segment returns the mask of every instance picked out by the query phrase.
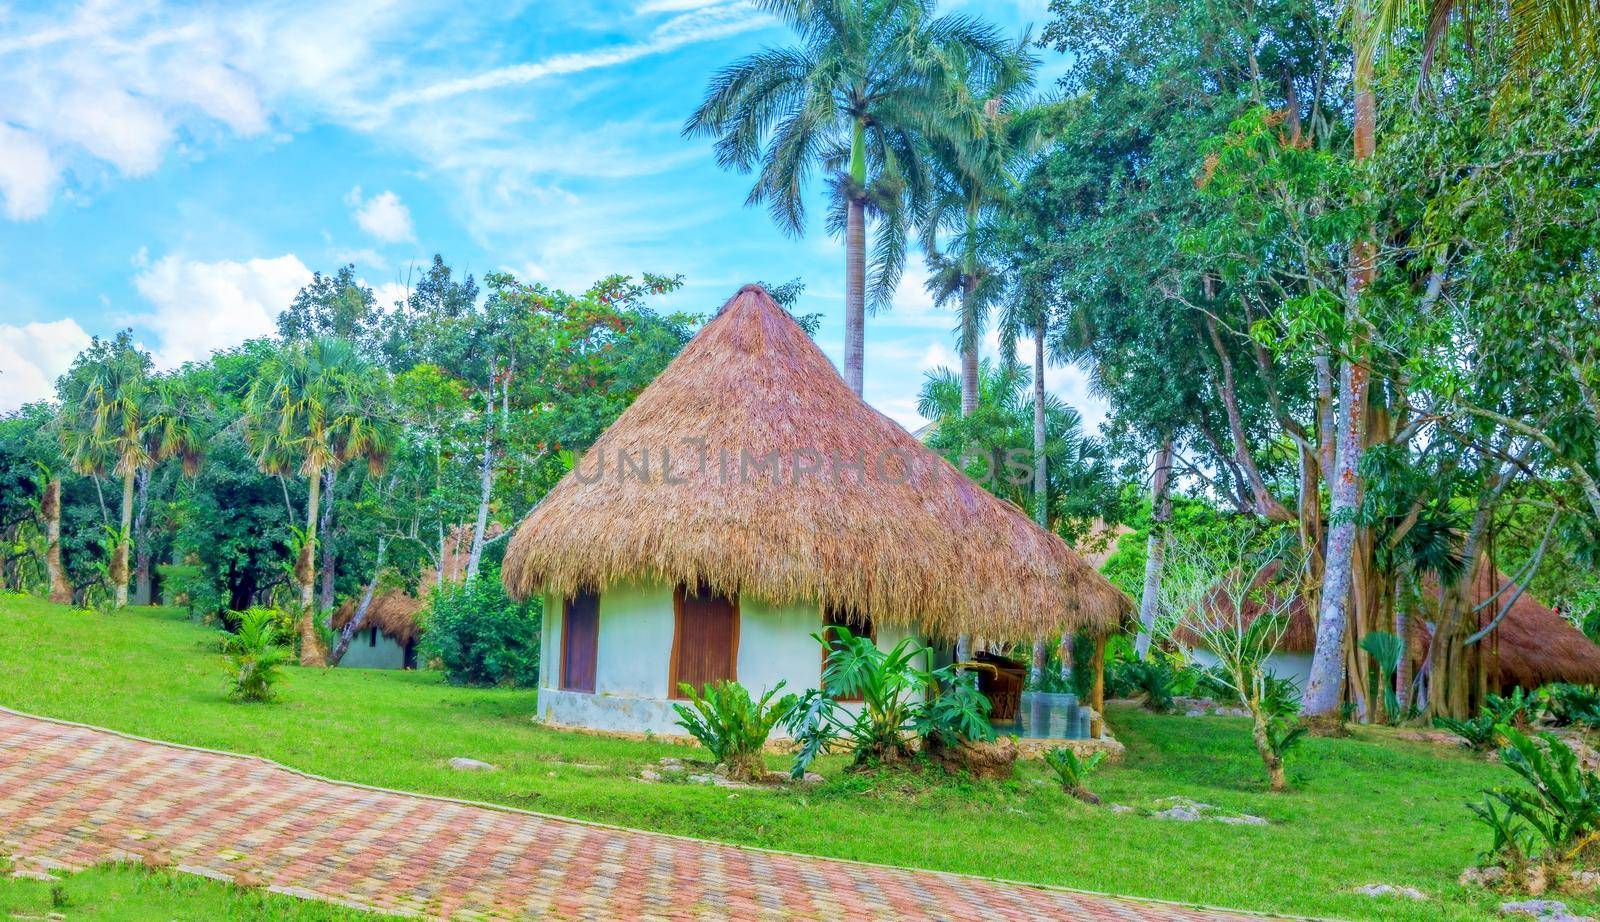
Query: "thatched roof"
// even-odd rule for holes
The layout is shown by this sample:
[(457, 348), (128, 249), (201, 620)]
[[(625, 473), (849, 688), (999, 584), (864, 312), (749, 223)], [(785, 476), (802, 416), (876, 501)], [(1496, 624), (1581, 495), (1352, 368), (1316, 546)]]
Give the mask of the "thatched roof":
[[(362, 623), (362, 628), (374, 627), (404, 647), (416, 639), (419, 633), (417, 616), (426, 605), (424, 601), (398, 590), (389, 590), (375, 596)], [(343, 603), (333, 614), (332, 625), (335, 630), (341, 630), (354, 615), (359, 604), (359, 599), (353, 598)]]
[[(1518, 685), (1531, 689), (1550, 682), (1600, 684), (1600, 647), (1529, 592), (1522, 592), (1495, 630), (1484, 640), (1493, 659), (1491, 685), (1504, 686)], [(1288, 628), (1278, 648), (1284, 652), (1311, 652), (1315, 645), (1314, 617), (1300, 596), (1291, 604)], [(1480, 567), (1473, 583), (1474, 605), (1488, 600), (1510, 580), (1503, 574), (1496, 575), (1492, 568)], [(1426, 651), (1431, 629), (1424, 619), (1412, 619), (1413, 650)], [(1437, 606), (1438, 586), (1430, 579), (1424, 587), (1424, 603)], [(1509, 592), (1478, 615), (1485, 626), (1495, 610), (1509, 596)], [(1182, 629), (1174, 633), (1174, 640), (1193, 647), (1198, 639)], [(1245, 615), (1253, 620), (1263, 606), (1250, 602)], [(1265, 581), (1272, 579), (1270, 571), (1262, 576)]]
[(853, 394), (824, 355), (782, 308), (758, 285), (740, 290), (604, 434), (579, 464), (525, 517), (510, 542), (503, 568), (506, 587), (516, 597), (604, 588), (626, 581), (702, 584), (778, 604), (806, 602), (865, 612), (877, 620), (947, 636), (962, 632), (1016, 638), (1080, 627), (1111, 630), (1131, 603), (1059, 538), (1037, 527), (1021, 510), (986, 491)]

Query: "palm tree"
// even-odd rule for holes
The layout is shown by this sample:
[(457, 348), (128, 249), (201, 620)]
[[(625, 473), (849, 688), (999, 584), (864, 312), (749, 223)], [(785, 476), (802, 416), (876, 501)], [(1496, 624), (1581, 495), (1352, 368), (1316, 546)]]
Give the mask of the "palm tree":
[(61, 436), (71, 467), (81, 474), (100, 477), (111, 471), (122, 478), (123, 489), (120, 520), (108, 575), (117, 609), (127, 604), (131, 531), (135, 481), (138, 471), (155, 462), (150, 443), (151, 358), (133, 346), (130, 332), (123, 331), (110, 341), (95, 340), (76, 360), (61, 384)]
[(798, 44), (760, 50), (725, 67), (713, 77), (704, 100), (684, 124), (684, 135), (714, 137), (719, 166), (757, 174), (746, 204), (765, 203), (784, 232), (800, 235), (805, 227), (804, 191), (813, 169), (825, 170), (832, 194), (829, 230), (845, 237), (846, 279), (844, 378), (858, 396), (862, 393), (864, 326), (867, 291), (866, 223), (869, 213), (881, 224), (872, 259), (870, 300), (875, 307), (886, 305), (898, 286), (908, 228), (914, 224), (926, 182), (919, 142), (921, 134), (944, 115), (948, 63), (960, 59), (977, 80), (1004, 68), (1010, 49), (995, 28), (963, 15), (933, 16), (933, 0), (755, 0), (755, 5), (789, 25), (798, 36)]
[(1554, 52), (1563, 63), (1594, 58), (1600, 51), (1600, 0), (1559, 0), (1555, 2), (1509, 2), (1480, 0), (1354, 0), (1351, 20), (1356, 45), (1357, 69), (1371, 73), (1372, 59), (1381, 46), (1392, 43), (1400, 31), (1420, 30), (1423, 44), (1419, 81), (1427, 81), (1438, 53), (1447, 40), (1452, 20), (1490, 22), (1503, 18), (1512, 30), (1512, 70), (1507, 76), (1507, 89), (1512, 77), (1525, 81), (1542, 60)]
[[(975, 410), (979, 396), (978, 357), (981, 336), (992, 306), (1005, 293), (995, 258), (988, 258), (988, 252), (1005, 252), (994, 223), (1018, 180), (1017, 171), (1040, 140), (1045, 107), (1026, 105), (1022, 97), (1031, 89), (1039, 62), (1026, 52), (1026, 35), (1005, 58), (1003, 67), (975, 70), (958, 57), (947, 71), (947, 110), (939, 130), (930, 136), (931, 162), (936, 177), (935, 191), (923, 216), (921, 234), (930, 269), (928, 288), (937, 305), (959, 299), (958, 347), (962, 356), (963, 413)], [(949, 235), (948, 247), (941, 247), (940, 235)]]
[(326, 658), (313, 621), (316, 547), (322, 474), (355, 459), (365, 460), (372, 474), (382, 473), (393, 441), (382, 411), (381, 376), (377, 368), (362, 360), (349, 342), (327, 336), (289, 344), (265, 362), (245, 397), (244, 432), (261, 471), (274, 476), (303, 476), (309, 483), (305, 531), (299, 535), (294, 575), (299, 593), (299, 624), (302, 665), (325, 665)]

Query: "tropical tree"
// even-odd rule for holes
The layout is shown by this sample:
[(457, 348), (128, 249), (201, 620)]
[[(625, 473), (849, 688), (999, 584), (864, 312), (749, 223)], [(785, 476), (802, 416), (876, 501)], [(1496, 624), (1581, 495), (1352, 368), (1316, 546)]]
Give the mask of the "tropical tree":
[(983, 68), (975, 72), (962, 57), (947, 72), (947, 109), (936, 131), (928, 135), (934, 186), (920, 231), (930, 271), (927, 287), (937, 305), (956, 300), (959, 305), (958, 346), (962, 360), (962, 412), (972, 413), (979, 398), (978, 359), (981, 337), (992, 307), (1003, 298), (1007, 287), (1000, 273), (1005, 240), (1000, 211), (1018, 183), (1023, 162), (1039, 143), (1045, 108), (1026, 104), (1023, 97), (1031, 90), (1038, 61), (1026, 52), (1026, 36), (998, 68)]
[(113, 551), (107, 574), (115, 608), (127, 603), (136, 483), (142, 473), (167, 458), (180, 457), (187, 474), (197, 471), (203, 445), (195, 426), (196, 406), (175, 377), (153, 378), (151, 357), (133, 345), (130, 331), (123, 331), (111, 340), (96, 340), (80, 354), (59, 385), (62, 439), (72, 467), (79, 473), (100, 478), (111, 472), (122, 479), (122, 492), (119, 525), (113, 537)]
[(269, 357), (251, 385), (245, 401), (244, 426), (246, 437), (261, 472), (277, 477), (300, 476), (307, 480), (308, 492), (304, 532), (298, 533), (294, 573), (299, 592), (299, 623), (302, 665), (324, 665), (326, 661), (314, 623), (315, 556), (321, 484), (324, 472), (355, 460), (365, 461), (371, 474), (380, 474), (387, 462), (392, 438), (386, 414), (384, 378), (379, 370), (360, 357), (348, 341), (325, 336), (287, 345)]
[[(824, 170), (832, 195), (829, 231), (845, 236), (846, 280), (844, 377), (856, 395), (862, 392), (865, 305), (885, 306), (898, 286), (908, 230), (915, 222), (927, 181), (918, 143), (929, 127), (945, 117), (949, 69), (958, 60), (972, 80), (985, 82), (1008, 65), (1013, 51), (995, 28), (965, 15), (934, 16), (933, 0), (756, 0), (756, 6), (780, 19), (798, 35), (798, 44), (764, 48), (716, 72), (700, 105), (684, 124), (685, 135), (716, 138), (715, 153), (720, 167), (757, 175), (746, 204), (766, 204), (782, 230), (799, 236), (805, 229), (804, 194), (813, 170)], [(866, 222), (870, 212), (880, 225), (872, 257), (870, 295), (868, 285)]]

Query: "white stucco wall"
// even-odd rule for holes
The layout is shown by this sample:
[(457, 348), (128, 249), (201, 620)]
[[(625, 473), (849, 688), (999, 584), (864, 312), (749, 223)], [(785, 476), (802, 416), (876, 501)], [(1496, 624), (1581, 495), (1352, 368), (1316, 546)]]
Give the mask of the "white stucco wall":
[[(560, 599), (547, 598), (542, 645), (539, 716), (553, 723), (615, 731), (681, 734), (671, 703), (668, 684), (675, 620), (671, 587), (632, 585), (614, 587), (600, 596), (595, 693), (560, 690), (562, 607)], [(817, 605), (778, 606), (747, 597), (740, 599), (737, 680), (756, 697), (786, 680), (783, 693), (799, 693), (819, 685), (822, 659), (820, 645), (810, 636), (822, 629), (822, 616)], [(878, 631), (878, 646), (888, 650), (908, 633), (887, 627)]]
[[(1303, 692), (1309, 679), (1311, 668), (1312, 654), (1308, 652), (1280, 652), (1272, 654), (1268, 659), (1266, 666), (1267, 672), (1279, 678), (1293, 679)], [(1218, 662), (1216, 657), (1205, 649), (1196, 649), (1191, 651), (1192, 660), (1201, 667), (1210, 668)]]
[(340, 668), (373, 668), (400, 669), (405, 667), (405, 648), (388, 636), (380, 632), (376, 632), (376, 644), (372, 642), (372, 633), (375, 629), (368, 627), (357, 632), (339, 663)]

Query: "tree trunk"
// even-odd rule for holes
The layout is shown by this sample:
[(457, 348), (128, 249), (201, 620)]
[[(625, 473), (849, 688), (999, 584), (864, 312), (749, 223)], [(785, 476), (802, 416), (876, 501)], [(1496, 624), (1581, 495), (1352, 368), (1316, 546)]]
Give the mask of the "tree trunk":
[(318, 606), (320, 611), (331, 611), (335, 600), (336, 554), (337, 550), (333, 526), (336, 506), (334, 492), (337, 474), (336, 470), (329, 468), (323, 472), (323, 500), (319, 530), (321, 557), (320, 587)]
[[(1303, 713), (1313, 717), (1332, 716), (1339, 708), (1344, 677), (1341, 648), (1347, 628), (1356, 539), (1354, 516), (1359, 506), (1361, 487), (1355, 470), (1364, 445), (1369, 372), (1360, 355), (1364, 337), (1353, 332), (1348, 356), (1341, 364), (1335, 464), (1331, 472), (1330, 526), (1313, 662), (1304, 697)], [(1369, 159), (1375, 151), (1375, 101), (1371, 55), (1356, 51), (1353, 76), (1355, 110), (1353, 140), (1355, 160)], [(1370, 232), (1352, 248), (1345, 313), (1350, 330), (1359, 330), (1360, 298), (1374, 277), (1376, 248)], [(1355, 5), (1353, 31), (1360, 36), (1366, 34), (1370, 12), (1365, 5)]]
[[(1222, 377), (1220, 389), (1233, 446), (1233, 458), (1246, 478), (1256, 514), (1276, 523), (1294, 520), (1294, 514), (1270, 492), (1250, 450), (1238, 401), (1232, 361), (1222, 341), (1214, 320), (1207, 314), (1205, 325), (1215, 353), (1218, 357)], [(1211, 286), (1208, 276), (1206, 286), (1209, 297)]]
[(128, 587), (130, 572), (129, 562), (131, 547), (131, 536), (136, 472), (131, 468), (123, 474), (123, 491), (118, 539), (114, 552), (109, 574), (113, 589), (114, 607), (119, 609), (125, 607), (128, 601)]
[(1157, 452), (1152, 491), (1152, 523), (1147, 542), (1147, 558), (1140, 607), (1140, 627), (1135, 643), (1135, 655), (1142, 661), (1148, 653), (1152, 640), (1152, 633), (1156, 617), (1166, 545), (1167, 524), (1171, 517), (1170, 479), (1173, 447), (1171, 437), (1163, 440)]
[(376, 563), (371, 577), (365, 588), (360, 602), (353, 615), (340, 631), (334, 647), (329, 656), (329, 665), (338, 666), (349, 647), (353, 638), (361, 628), (370, 608), (384, 567), (387, 545), (387, 536), (380, 536), (378, 540)]
[(864, 372), (865, 260), (865, 226), (864, 203), (853, 197), (847, 203), (846, 228), (846, 285), (844, 378), (853, 393), (859, 397), (863, 394)]
[(1270, 789), (1275, 792), (1283, 792), (1287, 786), (1282, 757), (1273, 752), (1269, 736), (1266, 716), (1258, 706), (1252, 709), (1253, 723), (1252, 735), (1254, 743), (1268, 773)]
[(62, 481), (58, 476), (48, 480), (41, 505), (41, 514), (44, 519), (46, 542), (46, 566), (49, 585), (49, 601), (60, 604), (70, 604), (72, 600), (72, 589), (67, 579), (62, 559), (61, 528)]
[[(1042, 322), (1035, 338), (1033, 394), (1034, 399), (1033, 428), (1033, 447), (1035, 520), (1040, 527), (1049, 530), (1049, 494), (1046, 450), (1047, 434), (1045, 403), (1046, 391), (1044, 378), (1046, 359), (1045, 331)], [(1042, 680), (1047, 656), (1046, 639), (1042, 634), (1034, 638), (1029, 682), (1037, 687)]]
[(316, 545), (321, 482), (321, 472), (315, 472), (308, 479), (309, 490), (305, 539), (296, 564), (296, 578), (299, 585), (301, 651), (300, 662), (302, 666), (325, 666), (327, 661), (314, 621)]
[(492, 397), (487, 397), (486, 401), (484, 434), (480, 475), (480, 498), (465, 576), (466, 581), (474, 580), (478, 573), (484, 545), (493, 486), (493, 406)]
[(137, 477), (136, 508), (132, 531), (135, 558), (134, 573), (134, 604), (141, 606), (152, 605), (152, 555), (148, 538), (148, 519), (151, 472), (147, 469), (141, 469)]
[(976, 305), (973, 300), (977, 279), (970, 271), (962, 281), (963, 290), (961, 306), (962, 347), (961, 358), (961, 412), (964, 417), (976, 410), (979, 400), (979, 334), (976, 313)]

